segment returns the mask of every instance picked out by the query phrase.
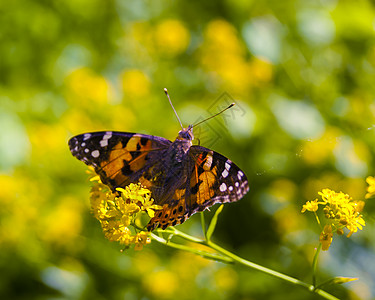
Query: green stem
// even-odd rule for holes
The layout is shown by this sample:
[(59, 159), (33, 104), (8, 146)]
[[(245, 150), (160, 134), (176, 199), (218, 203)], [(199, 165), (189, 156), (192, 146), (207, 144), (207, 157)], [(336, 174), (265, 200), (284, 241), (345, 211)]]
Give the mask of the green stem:
[(322, 226), (320, 222), (320, 220), (316, 212), (314, 210), (314, 214), (318, 224), (322, 229)]
[(201, 218), (201, 222), (202, 230), (204, 234), (205, 239), (207, 239), (207, 231), (206, 227), (205, 222), (204, 212), (201, 212), (200, 214)]
[(246, 260), (236, 255), (221, 247), (210, 241), (209, 242), (208, 240), (207, 245), (218, 252), (231, 258), (235, 261), (246, 266), (260, 271), (273, 276), (284, 280), (295, 284), (300, 285), (308, 289), (312, 289), (310, 285), (292, 277), (286, 275), (254, 263)]
[(169, 227), (165, 230), (162, 230), (158, 229), (157, 232), (159, 233), (163, 233), (172, 234), (180, 237), (191, 242), (197, 243), (200, 244), (204, 244), (205, 241), (201, 239), (194, 237), (181, 231), (173, 227)]
[(319, 245), (315, 253), (312, 266), (313, 272), (312, 282), (314, 287), (316, 287), (316, 278), (317, 266), (318, 258), (322, 245), (320, 242)]
[(208, 259), (212, 259), (218, 261), (220, 261), (226, 263), (233, 263), (232, 259), (226, 256), (222, 256), (222, 255), (216, 253), (212, 253), (197, 249), (193, 248), (183, 245), (174, 243), (152, 233), (151, 234), (152, 238), (158, 242), (167, 246), (177, 249), (186, 251), (199, 255)]

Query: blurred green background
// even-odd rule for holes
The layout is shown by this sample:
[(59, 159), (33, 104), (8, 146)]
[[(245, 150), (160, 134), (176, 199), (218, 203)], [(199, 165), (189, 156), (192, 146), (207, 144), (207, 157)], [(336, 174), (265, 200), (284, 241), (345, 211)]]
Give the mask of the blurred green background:
[[(210, 115), (232, 100), (238, 104), (231, 111), (197, 128), (196, 135), (202, 144), (227, 156), (244, 170), (250, 182), (250, 192), (238, 203), (227, 205), (220, 217), (214, 239), (222, 246), (250, 260), (309, 282), (314, 249), (318, 244), (319, 228), (312, 214), (300, 214), (302, 203), (317, 198), (317, 192), (324, 188), (342, 191), (359, 200), (364, 198), (367, 176), (374, 175), (375, 133), (375, 9), (373, 0), (339, 1), (335, 0), (301, 1), (185, 1), (67, 0), (63, 1), (20, 0), (0, 2), (0, 187), (0, 299), (281, 299), (317, 299), (305, 291), (272, 277), (234, 265), (226, 265), (160, 246), (155, 242), (138, 252), (130, 250), (120, 254), (121, 246), (105, 240), (99, 225), (90, 214), (88, 195), (90, 186), (83, 164), (71, 156), (66, 142), (74, 135), (93, 130), (118, 130), (158, 135), (174, 140), (180, 127), (162, 90), (167, 87), (183, 123), (187, 125)], [(341, 299), (375, 299), (375, 266), (374, 205), (370, 198), (365, 208), (366, 228), (350, 237), (335, 237), (330, 250), (321, 254), (319, 268), (319, 281), (335, 276), (359, 277), (358, 281), (326, 289)], [(178, 228), (200, 236), (199, 216), (195, 215)]]

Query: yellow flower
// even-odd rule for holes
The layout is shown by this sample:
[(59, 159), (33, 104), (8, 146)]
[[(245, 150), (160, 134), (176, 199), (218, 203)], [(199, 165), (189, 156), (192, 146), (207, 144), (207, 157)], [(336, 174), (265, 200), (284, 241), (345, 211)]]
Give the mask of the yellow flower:
[(133, 236), (131, 231), (128, 227), (124, 227), (123, 232), (123, 233), (120, 237), (119, 242), (127, 247), (132, 244), (134, 243), (134, 236)]
[(94, 177), (93, 181), (97, 181), (91, 189), (91, 196), (90, 198), (92, 211), (96, 219), (100, 221), (105, 237), (111, 241), (116, 241), (125, 246), (126, 248), (133, 244), (135, 245), (135, 250), (141, 250), (143, 246), (151, 242), (148, 232), (139, 232), (134, 234), (130, 228), (138, 216), (139, 212), (144, 211), (150, 216), (154, 216), (154, 210), (162, 208), (152, 203), (155, 201), (151, 198), (151, 192), (147, 189), (143, 188), (140, 184), (131, 184), (123, 188), (116, 188), (118, 193), (114, 193), (98, 179)]
[(324, 189), (320, 194), (326, 205), (324, 209), (325, 217), (330, 220), (332, 224), (337, 228), (341, 228), (346, 227), (350, 231), (347, 237), (351, 237), (352, 233), (357, 232), (358, 229), (362, 230), (362, 227), (365, 226), (365, 222), (360, 214), (363, 206), (358, 204), (359, 202), (353, 201), (350, 196), (341, 192), (337, 193), (333, 191), (328, 189)]
[(307, 209), (307, 211), (311, 211), (314, 212), (318, 210), (318, 199), (313, 200), (315, 201), (307, 201), (305, 205), (304, 203), (302, 210), (301, 211), (303, 214)]
[(320, 205), (324, 206), (323, 211), (326, 220), (326, 224), (320, 235), (320, 240), (323, 250), (328, 250), (329, 247), (332, 241), (333, 233), (340, 235), (344, 233), (343, 229), (346, 228), (349, 230), (348, 237), (359, 230), (362, 230), (365, 225), (365, 222), (360, 213), (364, 206), (364, 201), (355, 201), (347, 194), (340, 192), (338, 193), (329, 189), (324, 189), (318, 193), (321, 197), (322, 201), (315, 200), (306, 202), (301, 211), (303, 214), (306, 210), (314, 212), (318, 222), (320, 225), (320, 221), (316, 213)]
[(162, 208), (163, 207), (152, 203), (155, 201), (151, 198), (151, 193), (150, 191), (146, 189), (141, 187), (141, 185), (136, 185), (132, 184), (128, 186), (127, 185), (126, 189), (121, 188), (117, 188), (117, 190), (121, 192), (123, 197), (128, 198), (133, 197), (133, 199), (137, 201), (141, 204), (140, 209), (147, 212), (150, 218), (154, 217), (154, 210), (161, 210)]
[(320, 235), (320, 239), (319, 240), (322, 245), (322, 250), (325, 251), (329, 249), (330, 245), (332, 242), (333, 238), (332, 229), (331, 225), (325, 225), (325, 226), (323, 230)]
[(101, 223), (104, 234), (107, 239), (111, 241), (119, 241), (125, 233), (125, 236), (128, 232), (128, 228), (122, 225), (119, 221), (113, 220), (105, 220), (101, 222)]
[(162, 206), (155, 204), (153, 204), (154, 200), (151, 197), (149, 193), (148, 195), (144, 195), (146, 196), (142, 199), (142, 209), (145, 210), (149, 217), (153, 218), (155, 214), (155, 210), (161, 210), (162, 208)]
[(373, 197), (375, 194), (375, 177), (371, 176), (370, 176), (366, 178), (366, 182), (370, 185), (367, 188), (367, 194), (365, 195), (365, 199), (367, 199)]
[(150, 240), (149, 233), (147, 232), (142, 231), (136, 235), (135, 238), (135, 242), (134, 240), (135, 245), (134, 250), (138, 251), (141, 250), (142, 250), (144, 244), (145, 245), (151, 243), (151, 238)]
[(103, 217), (108, 218), (108, 207), (107, 202), (113, 201), (115, 197), (109, 190), (107, 186), (99, 182), (98, 182), (91, 188), (90, 195), (90, 200), (91, 208), (92, 212), (97, 219), (99, 220), (105, 218)]

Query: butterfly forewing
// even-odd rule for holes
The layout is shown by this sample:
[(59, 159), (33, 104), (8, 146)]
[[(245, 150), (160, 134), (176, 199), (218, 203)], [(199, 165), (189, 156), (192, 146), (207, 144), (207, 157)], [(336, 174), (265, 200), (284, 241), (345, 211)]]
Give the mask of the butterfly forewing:
[(118, 187), (124, 187), (132, 182), (140, 182), (147, 186), (151, 185), (145, 177), (150, 169), (158, 160), (158, 153), (166, 150), (171, 143), (169, 140), (155, 136), (141, 134), (117, 132), (95, 132), (80, 135), (73, 137), (69, 142), (70, 150), (74, 156), (88, 165), (94, 167), (97, 174), (100, 175), (102, 182), (108, 185), (113, 191)]

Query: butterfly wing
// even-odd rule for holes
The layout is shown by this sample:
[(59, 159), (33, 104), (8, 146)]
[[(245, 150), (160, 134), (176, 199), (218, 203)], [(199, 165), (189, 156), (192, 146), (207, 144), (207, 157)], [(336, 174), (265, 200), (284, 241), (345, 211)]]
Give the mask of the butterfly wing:
[(189, 194), (187, 200), (187, 205), (190, 215), (199, 211), (202, 211), (217, 203), (221, 203), (234, 202), (240, 200), (249, 190), (248, 179), (241, 169), (230, 160), (224, 156), (212, 150), (199, 146), (192, 146), (190, 152), (191, 161), (194, 161), (194, 167), (190, 179), (190, 185)]
[(74, 157), (95, 168), (95, 172), (100, 176), (102, 182), (107, 185), (114, 191), (118, 187), (124, 187), (131, 183), (141, 182), (145, 186), (149, 188), (154, 185), (151, 181), (157, 178), (150, 173), (153, 166), (158, 163), (160, 157), (162, 152), (167, 150), (172, 142), (166, 139), (160, 137), (148, 135), (122, 132), (95, 132), (91, 133), (87, 133), (75, 136), (69, 140), (69, 147)]
[(149, 231), (159, 227), (165, 228), (172, 225), (181, 224), (194, 213), (204, 210), (217, 203), (222, 203), (233, 202), (241, 199), (249, 191), (248, 181), (246, 175), (234, 163), (224, 156), (212, 150), (199, 146), (191, 146), (185, 162), (185, 172), (180, 175), (181, 180), (176, 182), (176, 186), (172, 189), (173, 193), (165, 203), (162, 210), (158, 212), (155, 217), (151, 219), (147, 227)]

